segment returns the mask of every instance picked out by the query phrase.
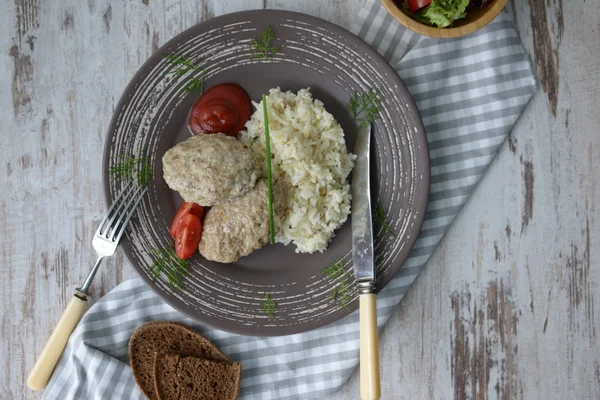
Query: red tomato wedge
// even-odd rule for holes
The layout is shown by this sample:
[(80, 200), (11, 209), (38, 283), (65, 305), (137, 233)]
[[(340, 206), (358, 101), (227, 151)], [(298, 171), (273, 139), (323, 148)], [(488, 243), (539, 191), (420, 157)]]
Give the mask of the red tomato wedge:
[(201, 221), (203, 217), (204, 213), (204, 207), (192, 202), (184, 202), (179, 208), (174, 219), (173, 220), (170, 229), (170, 233), (173, 238), (175, 238), (177, 234), (179, 223), (183, 216), (187, 214), (192, 214), (196, 216)]
[(186, 259), (190, 257), (198, 250), (198, 246), (202, 235), (202, 225), (200, 220), (197, 216), (188, 213), (181, 218), (177, 229), (177, 235), (175, 239), (175, 252), (180, 259)]
[(408, 7), (411, 12), (414, 12), (430, 4), (432, 0), (408, 0)]

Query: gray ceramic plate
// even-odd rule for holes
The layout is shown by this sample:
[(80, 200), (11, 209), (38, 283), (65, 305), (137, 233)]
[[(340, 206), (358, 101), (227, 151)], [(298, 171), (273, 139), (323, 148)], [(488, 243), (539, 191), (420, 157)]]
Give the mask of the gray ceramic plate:
[[(162, 177), (162, 157), (165, 151), (188, 136), (187, 113), (200, 94), (183, 95), (181, 90), (187, 80), (171, 77), (164, 55), (172, 52), (189, 57), (207, 71), (205, 89), (224, 82), (235, 82), (243, 86), (254, 101), (274, 87), (295, 91), (307, 87), (339, 121), (345, 131), (347, 147), (352, 150), (357, 127), (346, 106), (352, 92), (379, 87), (383, 98), (381, 117), (374, 126), (373, 199), (381, 204), (394, 235), (382, 231), (376, 232), (376, 260), (379, 267), (378, 291), (384, 287), (399, 271), (418, 235), (425, 213), (429, 184), (429, 163), (425, 133), (418, 112), (407, 90), (395, 72), (380, 55), (357, 37), (337, 26), (322, 20), (301, 14), (281, 11), (249, 11), (221, 16), (195, 26), (168, 42), (143, 65), (127, 87), (117, 107), (110, 125), (103, 160), (104, 172), (115, 164), (120, 154), (149, 155), (153, 171), (153, 181), (121, 246), (134, 267), (147, 284), (170, 305), (193, 318), (220, 329), (247, 335), (284, 335), (306, 331), (336, 321), (357, 308), (356, 290), (349, 291), (350, 301), (345, 308), (331, 295), (343, 278), (332, 280), (320, 271), (331, 262), (342, 259), (347, 271), (351, 272), (351, 221), (347, 221), (337, 232), (327, 251), (310, 255), (295, 253), (295, 246), (269, 245), (232, 264), (209, 263), (198, 254), (190, 259), (190, 273), (183, 280), (183, 291), (172, 290), (164, 276), (152, 281), (149, 268), (153, 261), (148, 249), (173, 246), (167, 229), (181, 201), (179, 196), (167, 187)], [(252, 60), (251, 42), (269, 25), (277, 32), (274, 44), (281, 49), (270, 63)], [(105, 172), (104, 180), (106, 202), (110, 203), (123, 185)], [(270, 319), (261, 309), (267, 293), (279, 306)]]

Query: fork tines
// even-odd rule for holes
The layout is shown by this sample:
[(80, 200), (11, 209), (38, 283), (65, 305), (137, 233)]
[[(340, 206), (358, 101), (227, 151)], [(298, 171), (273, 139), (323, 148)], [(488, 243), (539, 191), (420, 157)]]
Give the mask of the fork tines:
[(123, 234), (128, 223), (136, 209), (143, 195), (148, 187), (141, 185), (135, 185), (131, 180), (121, 191), (121, 192), (113, 202), (100, 223), (96, 232), (96, 236), (100, 236), (107, 240), (118, 242)]

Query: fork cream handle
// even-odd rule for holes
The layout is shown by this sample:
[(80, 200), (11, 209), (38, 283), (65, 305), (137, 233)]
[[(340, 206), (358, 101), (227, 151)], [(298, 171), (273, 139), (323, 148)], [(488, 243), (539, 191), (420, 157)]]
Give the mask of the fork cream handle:
[(59, 320), (56, 326), (29, 375), (27, 381), (28, 386), (33, 390), (41, 390), (45, 388), (72, 332), (78, 323), (85, 310), (86, 300), (74, 295)]
[(360, 312), (359, 310), (360, 326), (360, 392), (362, 400), (376, 400), (380, 399), (380, 374), (379, 363), (378, 340), (377, 322), (376, 295), (371, 293), (365, 293), (359, 295)]

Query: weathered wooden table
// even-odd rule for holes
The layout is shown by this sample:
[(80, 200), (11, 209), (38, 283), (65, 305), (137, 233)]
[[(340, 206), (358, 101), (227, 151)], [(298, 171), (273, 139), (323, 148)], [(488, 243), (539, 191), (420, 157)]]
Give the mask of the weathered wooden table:
[[(600, 352), (596, 321), (600, 321), (600, 250), (597, 245), (600, 234), (598, 176), (600, 169), (600, 2), (587, 0), (536, 0), (513, 0), (511, 6), (521, 37), (539, 76), (540, 88), (495, 161), (410, 292), (383, 331), (381, 341), (383, 399), (600, 399)], [(0, 167), (1, 299), (0, 397), (4, 399), (38, 398), (40, 394), (26, 389), (25, 378), (75, 287), (83, 280), (94, 260), (90, 239), (104, 210), (101, 188), (101, 154), (108, 121), (122, 91), (139, 66), (165, 41), (194, 24), (220, 14), (255, 8), (284, 8), (312, 14), (346, 27), (352, 25), (363, 0), (310, 1), (232, 0), (175, 1), (161, 0), (116, 1), (103, 0), (44, 2), (37, 0), (5, 0), (0, 8), (0, 106), (3, 118)], [(105, 263), (93, 286), (95, 300), (135, 272), (119, 252), (116, 258)], [(358, 379), (355, 375), (333, 399), (358, 399)]]

